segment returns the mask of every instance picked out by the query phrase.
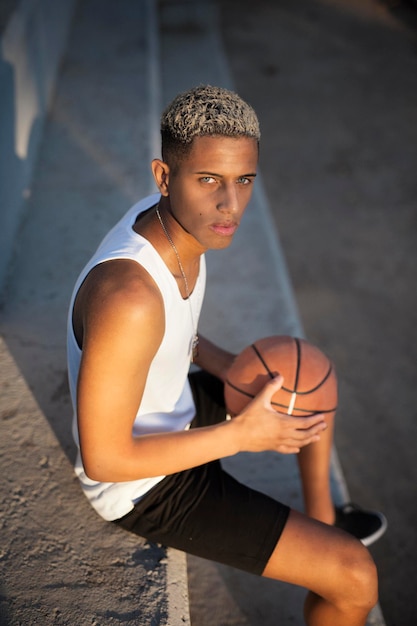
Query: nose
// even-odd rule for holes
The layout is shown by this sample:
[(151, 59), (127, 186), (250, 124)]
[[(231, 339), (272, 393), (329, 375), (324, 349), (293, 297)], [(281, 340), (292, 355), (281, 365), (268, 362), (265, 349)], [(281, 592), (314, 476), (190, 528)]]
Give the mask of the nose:
[(226, 213), (235, 214), (239, 212), (239, 206), (237, 190), (237, 186), (233, 183), (222, 186), (220, 190), (220, 196), (218, 200), (216, 208), (220, 211)]

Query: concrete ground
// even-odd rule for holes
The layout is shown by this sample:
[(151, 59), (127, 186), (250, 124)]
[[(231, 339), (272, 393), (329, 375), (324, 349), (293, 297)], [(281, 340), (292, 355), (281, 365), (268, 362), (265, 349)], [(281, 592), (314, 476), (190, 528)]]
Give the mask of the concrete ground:
[[(304, 333), (333, 356), (339, 371), (343, 398), (336, 444), (353, 499), (383, 509), (390, 521), (389, 533), (372, 550), (380, 569), (382, 606), (387, 626), (414, 626), (416, 619), (413, 584), (415, 579), (414, 488), (415, 345), (412, 341), (415, 318), (415, 265), (416, 63), (414, 34), (407, 11), (393, 12), (374, 2), (274, 2), (241, 0), (218, 2), (160, 2), (159, 65), (148, 1), (81, 0), (44, 141), (2, 308), (0, 457), (6, 481), (1, 484), (2, 529), (0, 605), (2, 624), (100, 624), (187, 624), (184, 562), (176, 555), (138, 541), (99, 521), (83, 499), (70, 471), (73, 452), (69, 428), (71, 414), (66, 383), (64, 342), (66, 301), (77, 272), (109, 225), (151, 186), (142, 165), (155, 147), (155, 110), (183, 88), (204, 81), (233, 86), (257, 108), (263, 130), (262, 181), (234, 246), (222, 256), (209, 258), (210, 285), (202, 325), (205, 331), (234, 348), (269, 332)], [(303, 592), (244, 575), (198, 560), (188, 561), (192, 626), (300, 625)], [(243, 455), (229, 466), (255, 484), (300, 507), (299, 487), (293, 459), (264, 454), (256, 460)], [(336, 500), (346, 498), (346, 485), (335, 464), (332, 480)], [(383, 626), (384, 620), (377, 610), (368, 623)], [(279, 230), (284, 255), (276, 237)]]

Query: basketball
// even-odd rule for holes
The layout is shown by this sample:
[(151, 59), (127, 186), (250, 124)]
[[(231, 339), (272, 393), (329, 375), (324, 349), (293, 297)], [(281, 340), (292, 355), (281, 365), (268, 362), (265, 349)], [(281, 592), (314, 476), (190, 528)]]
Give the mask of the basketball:
[(272, 336), (260, 339), (245, 348), (236, 358), (229, 371), (224, 390), (227, 409), (232, 416), (240, 413), (245, 407), (262, 389), (269, 380), (280, 374), (284, 377), (283, 386), (272, 397), (272, 406), (279, 412), (295, 416), (309, 416), (319, 413), (330, 413), (337, 409), (337, 381), (334, 367), (328, 358), (321, 350), (305, 340), (288, 336)]

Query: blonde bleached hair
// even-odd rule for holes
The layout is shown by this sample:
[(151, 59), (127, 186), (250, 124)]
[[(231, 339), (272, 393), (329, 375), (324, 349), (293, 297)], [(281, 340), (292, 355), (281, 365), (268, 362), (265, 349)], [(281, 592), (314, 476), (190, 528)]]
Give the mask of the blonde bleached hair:
[(260, 136), (260, 130), (257, 115), (251, 106), (235, 93), (224, 88), (207, 85), (201, 85), (178, 95), (165, 110), (161, 118), (162, 157), (167, 163), (179, 161), (190, 149), (193, 141), (196, 137), (207, 136), (223, 136), (235, 138), (243, 137), (254, 138), (259, 144)]

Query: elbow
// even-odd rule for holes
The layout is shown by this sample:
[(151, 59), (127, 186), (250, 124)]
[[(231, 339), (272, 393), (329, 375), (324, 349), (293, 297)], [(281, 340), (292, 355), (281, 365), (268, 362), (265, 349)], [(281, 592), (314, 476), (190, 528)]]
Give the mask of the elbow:
[(103, 483), (111, 483), (131, 481), (149, 477), (147, 473), (142, 471), (137, 465), (129, 454), (123, 454), (115, 455), (113, 450), (113, 454), (84, 453), (81, 451), (84, 473), (90, 480)]
[(98, 482), (116, 482), (113, 473), (109, 471), (98, 463), (90, 460), (83, 459), (83, 464), (84, 472), (87, 478), (93, 481)]
[(110, 464), (105, 458), (100, 455), (90, 454), (83, 454), (81, 450), (81, 454), (84, 472), (87, 478), (93, 481), (105, 483), (120, 482), (125, 479), (120, 477), (120, 470), (116, 471), (117, 464)]

